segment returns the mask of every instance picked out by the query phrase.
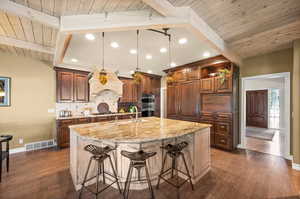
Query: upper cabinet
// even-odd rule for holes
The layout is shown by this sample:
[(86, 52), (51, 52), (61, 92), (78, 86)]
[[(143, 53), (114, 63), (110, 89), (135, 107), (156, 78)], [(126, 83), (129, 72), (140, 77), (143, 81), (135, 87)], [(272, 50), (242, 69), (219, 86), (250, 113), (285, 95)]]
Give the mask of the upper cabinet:
[(56, 73), (56, 101), (61, 103), (62, 102), (88, 102), (89, 100), (89, 91), (88, 76), (89, 72), (73, 70), (55, 67)]
[(139, 85), (135, 84), (134, 80), (130, 78), (120, 77), (119, 78), (123, 83), (123, 93), (121, 99), (120, 97), (120, 102), (138, 102), (138, 86)]

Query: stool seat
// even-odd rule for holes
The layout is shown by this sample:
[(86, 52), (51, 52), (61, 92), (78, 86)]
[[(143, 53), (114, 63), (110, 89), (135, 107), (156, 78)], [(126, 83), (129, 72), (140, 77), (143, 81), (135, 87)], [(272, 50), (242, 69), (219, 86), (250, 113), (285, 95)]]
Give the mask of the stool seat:
[(96, 156), (100, 156), (104, 154), (106, 154), (116, 149), (109, 146), (101, 147), (90, 144), (86, 146), (85, 145), (84, 150), (85, 150), (89, 152), (93, 155)]
[(126, 157), (131, 160), (136, 161), (144, 161), (151, 157), (156, 155), (156, 152), (146, 152), (142, 150), (135, 152), (121, 151), (121, 156), (122, 154), (125, 158)]

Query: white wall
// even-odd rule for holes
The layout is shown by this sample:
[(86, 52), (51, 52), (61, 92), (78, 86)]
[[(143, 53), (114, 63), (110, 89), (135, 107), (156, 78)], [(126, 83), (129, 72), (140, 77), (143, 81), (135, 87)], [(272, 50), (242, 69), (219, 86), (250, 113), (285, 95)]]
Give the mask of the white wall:
[(245, 90), (252, 90), (279, 89), (279, 93), (280, 113), (280, 128), (283, 129), (285, 128), (285, 113), (284, 109), (285, 103), (285, 97), (284, 99), (285, 93), (285, 79), (282, 77), (278, 78), (268, 78), (260, 79), (246, 80), (245, 83)]

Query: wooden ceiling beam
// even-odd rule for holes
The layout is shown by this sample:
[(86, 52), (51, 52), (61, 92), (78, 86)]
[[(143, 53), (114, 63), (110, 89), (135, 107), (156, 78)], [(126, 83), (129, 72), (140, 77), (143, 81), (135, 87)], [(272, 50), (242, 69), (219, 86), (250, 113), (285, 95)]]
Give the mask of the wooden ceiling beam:
[(171, 17), (151, 16), (151, 12), (147, 11), (131, 11), (129, 12), (115, 12), (107, 14), (103, 13), (102, 14), (84, 15), (62, 16), (61, 19), (61, 24), (60, 31), (66, 33), (84, 33), (88, 32), (111, 31), (121, 31), (128, 30), (145, 29), (154, 28), (177, 27), (184, 26), (188, 24), (188, 18), (184, 17)]
[(0, 10), (2, 10), (5, 12), (11, 13), (17, 16), (22, 16), (28, 18), (33, 21), (36, 21), (40, 23), (54, 28), (59, 29), (60, 24), (59, 19), (60, 18), (49, 15), (46, 14), (19, 4), (13, 2), (8, 0), (1, 0), (0, 3)]
[(239, 65), (242, 63), (242, 60), (229, 48), (227, 43), (207, 24), (192, 8), (188, 7), (175, 7), (167, 0), (143, 0), (143, 2), (150, 6), (158, 12), (166, 17), (182, 17), (187, 18), (188, 22), (187, 26), (186, 26), (188, 30), (192, 32), (195, 36), (204, 41), (221, 54), (233, 62)]
[(20, 48), (27, 49), (39, 52), (50, 54), (54, 54), (54, 48), (48, 47), (43, 46), (38, 44), (33, 43), (24, 41), (11, 38), (3, 36), (0, 36), (0, 44), (9, 45), (7, 46), (12, 46)]
[(58, 65), (63, 63), (63, 58), (64, 60), (65, 55), (70, 44), (72, 38), (72, 34), (67, 34), (60, 32), (59, 32), (57, 36), (56, 47), (55, 49), (53, 62), (54, 66), (58, 66)]

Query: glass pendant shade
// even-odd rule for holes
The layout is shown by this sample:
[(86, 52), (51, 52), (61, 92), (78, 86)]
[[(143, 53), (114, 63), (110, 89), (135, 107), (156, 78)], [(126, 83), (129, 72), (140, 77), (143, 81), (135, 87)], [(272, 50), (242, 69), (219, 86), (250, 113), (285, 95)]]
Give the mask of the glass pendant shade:
[[(104, 31), (102, 34), (102, 69), (99, 74), (99, 82), (103, 85), (105, 85), (108, 81), (108, 77), (107, 73), (104, 68)], [(100, 39), (99, 40), (100, 42)]]
[(103, 85), (104, 85), (108, 82), (108, 78), (107, 73), (105, 70), (106, 69), (102, 69), (99, 74), (99, 82)]

